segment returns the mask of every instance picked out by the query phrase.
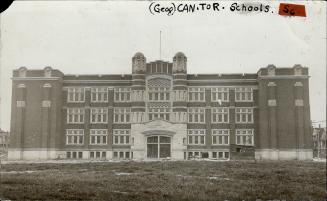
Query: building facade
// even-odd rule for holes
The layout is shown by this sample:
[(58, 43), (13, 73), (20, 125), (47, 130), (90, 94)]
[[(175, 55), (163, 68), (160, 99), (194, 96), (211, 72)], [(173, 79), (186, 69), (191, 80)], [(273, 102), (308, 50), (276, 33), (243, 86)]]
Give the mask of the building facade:
[(312, 159), (312, 139), (310, 131), (310, 109), (309, 104), (308, 69), (299, 65), (289, 68), (280, 68), (270, 65), (253, 74), (187, 74), (187, 57), (179, 51), (173, 58), (173, 62), (159, 61), (147, 62), (143, 53), (136, 53), (132, 59), (132, 75), (67, 75), (48, 66), (42, 70), (29, 70), (23, 67), (13, 71), (11, 130), (12, 135), (9, 152), (9, 159), (49, 159), (62, 158), (85, 159), (160, 159), (167, 158), (179, 160), (194, 158), (237, 159), (296, 159), (301, 160)]

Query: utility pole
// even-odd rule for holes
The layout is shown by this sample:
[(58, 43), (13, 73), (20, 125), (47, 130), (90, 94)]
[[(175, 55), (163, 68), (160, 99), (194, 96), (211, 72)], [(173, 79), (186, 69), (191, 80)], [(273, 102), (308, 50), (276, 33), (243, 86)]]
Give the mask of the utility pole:
[(318, 148), (317, 152), (318, 150), (317, 156), (319, 160), (320, 158), (320, 136), (321, 126), (319, 123), (319, 127), (317, 141), (317, 150)]

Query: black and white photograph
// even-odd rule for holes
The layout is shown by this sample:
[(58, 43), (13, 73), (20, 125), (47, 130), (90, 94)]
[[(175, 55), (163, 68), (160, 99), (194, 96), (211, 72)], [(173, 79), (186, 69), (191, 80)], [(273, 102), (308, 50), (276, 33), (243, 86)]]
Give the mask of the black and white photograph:
[(78, 1), (16, 0), (0, 13), (0, 200), (45, 200), (180, 201), (257, 201), (280, 200), (323, 201), (327, 200), (326, 181), (326, 25), (326, 1), (195, 1), (100, 1), (84, 0)]

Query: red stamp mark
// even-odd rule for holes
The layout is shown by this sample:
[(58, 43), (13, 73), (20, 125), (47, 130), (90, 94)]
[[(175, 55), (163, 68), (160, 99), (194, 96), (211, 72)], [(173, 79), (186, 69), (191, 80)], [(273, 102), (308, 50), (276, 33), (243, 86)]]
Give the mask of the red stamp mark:
[(280, 3), (279, 8), (279, 15), (288, 16), (295, 16), (306, 17), (305, 6), (303, 5), (294, 4)]

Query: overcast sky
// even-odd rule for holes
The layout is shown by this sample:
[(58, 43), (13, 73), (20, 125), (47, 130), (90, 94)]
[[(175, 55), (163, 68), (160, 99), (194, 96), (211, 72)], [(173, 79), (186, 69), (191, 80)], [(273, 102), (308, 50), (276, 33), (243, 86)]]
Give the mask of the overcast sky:
[(162, 31), (162, 59), (170, 61), (176, 52), (183, 51), (188, 58), (188, 73), (256, 73), (258, 69), (274, 63), (277, 67), (291, 67), (295, 64), (299, 64), (309, 67), (310, 79), (310, 93), (311, 117), (313, 121), (326, 120), (326, 2), (305, 2), (295, 1), (306, 5), (307, 17), (283, 17), (277, 14), (277, 2), (268, 3), (272, 8), (273, 13), (243, 14), (236, 12), (228, 12), (230, 2), (219, 2), (227, 8), (220, 12), (176, 13), (172, 16), (163, 15), (152, 15), (149, 11), (148, 7), (151, 2), (145, 1), (114, 2), (102, 1), (91, 2), (83, 1), (58, 2), (22, 1), (15, 1), (8, 10), (1, 14), (1, 104), (0, 108), (1, 118), (0, 128), (10, 130), (11, 81), (12, 70), (23, 66), (43, 69), (46, 65), (60, 70), (64, 73), (75, 74), (126, 74), (131, 73), (131, 59), (135, 52), (139, 51), (143, 52), (148, 61), (159, 60), (159, 32)]

